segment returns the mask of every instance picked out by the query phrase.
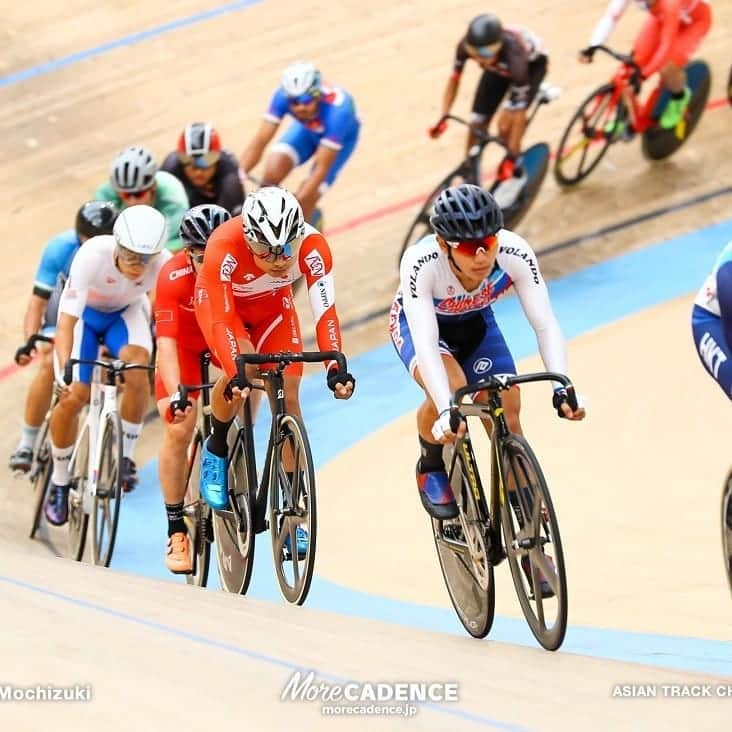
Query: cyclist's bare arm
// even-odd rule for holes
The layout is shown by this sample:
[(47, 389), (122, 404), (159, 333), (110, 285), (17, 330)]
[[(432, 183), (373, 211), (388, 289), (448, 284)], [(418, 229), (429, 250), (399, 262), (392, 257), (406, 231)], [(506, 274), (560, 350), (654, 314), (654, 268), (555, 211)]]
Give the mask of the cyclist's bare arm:
[(260, 124), (259, 128), (250, 142), (244, 151), (239, 161), (240, 169), (246, 173), (250, 172), (257, 164), (260, 160), (267, 145), (273, 138), (279, 126), (279, 122), (274, 122), (264, 119)]
[(157, 338), (157, 367), (164, 385), (168, 394), (173, 394), (178, 390), (178, 386), (180, 382), (180, 373), (177, 350), (177, 343), (175, 339), (168, 337), (162, 336)]
[(54, 342), (54, 346), (58, 360), (59, 366), (62, 370), (71, 355), (73, 343), (73, 332), (78, 319), (77, 317), (68, 313), (60, 312), (58, 319), (56, 333)]
[(27, 341), (30, 336), (40, 331), (44, 314), (48, 303), (48, 299), (33, 293), (29, 300), (24, 319), (24, 336)]

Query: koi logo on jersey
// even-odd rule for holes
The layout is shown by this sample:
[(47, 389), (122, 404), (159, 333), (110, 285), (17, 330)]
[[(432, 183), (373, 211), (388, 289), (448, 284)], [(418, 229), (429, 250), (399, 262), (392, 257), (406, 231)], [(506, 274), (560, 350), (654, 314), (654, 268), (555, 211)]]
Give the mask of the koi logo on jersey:
[(321, 255), (318, 251), (314, 251), (305, 257), (305, 261), (313, 277), (321, 277), (325, 271), (325, 265)]
[(439, 252), (433, 252), (425, 256), (419, 258), (412, 268), (412, 272), (409, 278), (409, 287), (412, 298), (417, 298), (417, 277), (423, 265), (432, 260), (436, 260), (439, 256)]
[(220, 266), (220, 280), (224, 282), (231, 282), (231, 276), (237, 265), (237, 260), (229, 253), (227, 253)]

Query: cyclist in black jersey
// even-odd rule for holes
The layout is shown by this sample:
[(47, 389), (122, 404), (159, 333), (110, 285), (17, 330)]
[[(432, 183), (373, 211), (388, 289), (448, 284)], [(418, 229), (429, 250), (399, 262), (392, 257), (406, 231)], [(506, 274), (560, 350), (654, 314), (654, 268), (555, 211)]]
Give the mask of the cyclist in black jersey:
[(161, 169), (172, 174), (180, 180), (186, 190), (191, 207), (203, 204), (212, 203), (222, 206), (233, 215), (240, 213), (244, 197), (244, 189), (238, 174), (238, 161), (232, 153), (222, 148), (218, 132), (208, 123), (195, 122), (187, 124), (178, 141), (177, 149), (166, 157)]
[[(475, 95), (471, 118), (472, 125), (487, 129), (503, 98), (507, 95), (498, 123), (498, 134), (509, 146), (509, 153), (499, 167), (497, 178), (518, 187), (523, 185), (526, 177), (520, 162), (521, 145), (526, 125), (526, 111), (536, 95), (547, 72), (548, 59), (539, 38), (529, 30), (521, 27), (505, 27), (495, 15), (485, 14), (472, 19), (465, 35), (457, 44), (452, 71), (444, 91), (439, 122), (429, 129), (430, 137), (439, 137), (447, 127), (447, 121), (441, 118), (449, 113), (456, 98), (463, 69), (468, 60), (474, 60), (483, 70)], [(467, 151), (476, 142), (473, 132), (468, 132)]]

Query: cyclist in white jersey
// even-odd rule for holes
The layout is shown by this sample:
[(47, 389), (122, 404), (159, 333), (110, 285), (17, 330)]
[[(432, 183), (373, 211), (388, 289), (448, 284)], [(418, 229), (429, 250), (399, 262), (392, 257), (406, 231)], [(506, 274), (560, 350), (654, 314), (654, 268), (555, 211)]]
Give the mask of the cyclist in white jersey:
[[(566, 373), (567, 360), (565, 342), (554, 313), (533, 250), (521, 236), (504, 229), (501, 210), (491, 195), (476, 185), (465, 184), (444, 190), (436, 200), (430, 222), (435, 232), (406, 250), (400, 266), (400, 286), (390, 312), (390, 333), (394, 346), (410, 374), (424, 390), (426, 399), (417, 412), (421, 456), (417, 466), (417, 483), (422, 504), (432, 517), (444, 519), (455, 518), (458, 512), (443, 463), (442, 446), (458, 437), (450, 428), (450, 395), (458, 388), (496, 374), (516, 374), (515, 364), (492, 312), (491, 304), (513, 284), (525, 313), (536, 334), (542, 359), (548, 371)], [(503, 403), (509, 430), (522, 433), (519, 417), (520, 401), (518, 386), (503, 393)], [(586, 415), (583, 406), (572, 412), (564, 389), (557, 384), (552, 401), (560, 416), (579, 421)], [(461, 424), (459, 434), (466, 428)]]
[[(150, 206), (138, 205), (127, 208), (118, 216), (111, 235), (98, 236), (89, 240), (75, 257), (61, 297), (55, 342), (55, 365), (57, 382), (63, 383), (63, 368), (70, 357), (85, 359), (97, 359), (99, 345), (103, 343), (114, 357), (128, 362), (149, 364), (152, 345), (150, 326), (150, 307), (147, 292), (153, 290), (160, 270), (171, 255), (164, 249), (167, 238), (167, 227), (164, 215)], [(88, 399), (92, 368), (87, 366), (75, 366), (73, 382), (64, 391), (51, 417), (50, 428), (54, 466), (51, 489), (46, 506), (46, 516), (53, 525), (62, 525), (68, 518), (69, 463), (77, 430), (78, 415)], [(136, 370), (126, 372), (124, 393), (120, 408), (123, 432), (122, 480), (126, 491), (134, 488), (136, 477), (133, 456), (135, 443), (141, 431), (143, 415), (149, 393), (147, 372)]]
[(720, 253), (711, 272), (700, 289), (695, 299), (692, 315), (692, 331), (698, 354), (705, 368), (717, 382), (730, 400), (732, 398), (732, 242), (731, 240)]

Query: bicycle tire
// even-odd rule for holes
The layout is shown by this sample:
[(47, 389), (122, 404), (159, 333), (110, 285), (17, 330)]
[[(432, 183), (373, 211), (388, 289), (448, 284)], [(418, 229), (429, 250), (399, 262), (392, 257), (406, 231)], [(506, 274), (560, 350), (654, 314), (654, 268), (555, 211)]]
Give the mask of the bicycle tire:
[[(500, 504), (501, 521), (507, 556), (516, 593), (527, 623), (538, 642), (547, 650), (557, 650), (565, 638), (568, 613), (566, 572), (557, 518), (545, 479), (539, 463), (527, 441), (520, 435), (512, 434), (502, 440), (500, 449), (503, 480), (501, 490), (510, 485), (512, 473), (515, 487), (528, 488), (533, 506), (527, 506), (526, 493), (519, 497), (524, 517), (523, 523), (517, 518), (508, 496), (502, 497)], [(553, 597), (543, 597), (540, 590), (539, 572), (535, 565), (542, 567), (541, 573), (548, 581), (554, 593)], [(520, 563), (524, 556), (528, 556), (532, 578), (529, 582)], [(545, 604), (549, 610), (556, 605), (555, 621), (548, 626)], [(548, 561), (544, 550), (546, 544), (550, 544), (553, 561)], [(525, 522), (527, 513), (531, 515), (530, 523)]]
[(473, 176), (468, 174), (464, 166), (462, 165), (443, 178), (427, 197), (420, 210), (412, 222), (402, 243), (399, 253), (397, 263), (398, 268), (402, 258), (407, 248), (432, 232), (429, 222), (430, 213), (435, 200), (440, 192), (451, 185), (458, 177), (461, 181), (468, 182), (476, 182)]
[[(464, 468), (463, 459), (458, 452), (453, 463), (450, 479), (452, 489), (462, 513), (462, 517), (459, 524), (432, 518), (433, 536), (442, 574), (451, 602), (460, 621), (467, 632), (475, 638), (483, 638), (489, 633), (493, 623), (495, 611), (495, 593), (494, 568), (488, 559), (485, 532), (481, 523), (474, 495)], [(471, 552), (466, 535), (466, 527), (473, 545), (483, 553), (483, 565)], [(460, 535), (446, 536), (447, 528), (459, 529)]]
[[(536, 171), (527, 181), (524, 189), (513, 204), (503, 209), (504, 223), (504, 228), (515, 229), (525, 217), (538, 194), (548, 170), (551, 152), (547, 143), (536, 143), (520, 154), (525, 162), (528, 173), (529, 169)], [(491, 192), (497, 187), (498, 181), (491, 186)]]
[(211, 542), (211, 511), (207, 504), (201, 500), (199, 491), (200, 479), (200, 460), (203, 436), (200, 430), (196, 429), (188, 454), (188, 465), (184, 503), (184, 517), (190, 542), (192, 557), (192, 573), (185, 575), (186, 584), (206, 588), (210, 564)]
[[(612, 136), (605, 134), (604, 129), (599, 133), (596, 124), (604, 125), (611, 121), (606, 112), (610, 107), (615, 89), (614, 84), (608, 83), (599, 87), (585, 99), (572, 117), (563, 134), (558, 147), (553, 170), (555, 179), (561, 186), (567, 187), (575, 185), (587, 177), (596, 167), (604, 156), (613, 140)], [(575, 123), (583, 119), (586, 108), (593, 104), (599, 98), (595, 109), (588, 116), (590, 122), (595, 116), (594, 125), (588, 125), (586, 130), (583, 122), (583, 130), (584, 142), (580, 141), (572, 145), (568, 155), (563, 155)], [(578, 172), (574, 175), (569, 175), (563, 167), (564, 162), (584, 145), (583, 155), (578, 168)], [(596, 139), (598, 144), (597, 155), (587, 167), (584, 166), (585, 153)], [(627, 116), (626, 106), (620, 102), (616, 104), (613, 122), (617, 124), (623, 115)]]
[(69, 557), (76, 561), (81, 561), (84, 552), (89, 521), (89, 514), (84, 511), (84, 495), (87, 489), (89, 452), (89, 428), (85, 422), (77, 438), (69, 469), (71, 477), (71, 483), (68, 504)]
[[(275, 571), (282, 596), (291, 604), (302, 605), (306, 600), (314, 573), (317, 533), (317, 506), (314, 467), (312, 455), (305, 427), (301, 420), (295, 415), (285, 414), (279, 419), (275, 433), (276, 438), (270, 466), (270, 528)], [(309, 540), (305, 556), (300, 559), (296, 539), (296, 527), (306, 522)], [(292, 484), (283, 466), (283, 448), (290, 442), (295, 462)], [(283, 507), (283, 488), (293, 492), (293, 506), (288, 508)], [(288, 534), (290, 538), (291, 558), (287, 558), (284, 544)], [(292, 568), (291, 574), (286, 570)]]
[(728, 475), (722, 493), (721, 520), (723, 557), (726, 575), (729, 583), (730, 591), (732, 594), (732, 469)]
[[(218, 572), (222, 588), (227, 592), (235, 594), (246, 594), (250, 583), (254, 561), (255, 545), (255, 533), (253, 529), (252, 508), (252, 498), (257, 486), (250, 486), (247, 477), (248, 473), (246, 452), (241, 442), (237, 440), (234, 453), (230, 461), (228, 471), (229, 501), (235, 501), (238, 513), (234, 511), (233, 505), (228, 510), (212, 511), (212, 523)], [(238, 526), (240, 517), (242, 525)]]
[(34, 494), (31, 527), (29, 533), (29, 538), (34, 539), (40, 525), (43, 510), (53, 470), (50, 441), (48, 438), (49, 420), (46, 418), (39, 434), (33, 462), (31, 481)]
[[(681, 128), (682, 134), (678, 134), (679, 126), (672, 129), (664, 129), (656, 125), (651, 126), (642, 136), (642, 151), (646, 159), (653, 161), (661, 160), (669, 157), (679, 150), (689, 138), (696, 127), (703, 113), (710, 94), (711, 84), (711, 73), (707, 64), (697, 59), (686, 66), (687, 81), (692, 88), (692, 97), (684, 115), (684, 122)], [(668, 99), (668, 92), (664, 92), (655, 107), (653, 114), (660, 116)]]
[[(121, 419), (118, 413), (114, 412), (106, 415), (102, 436), (97, 485), (97, 493), (94, 498), (94, 507), (92, 513), (92, 564), (109, 567), (112, 559), (117, 534), (122, 498), (122, 467), (123, 445)], [(105, 527), (107, 532), (107, 547), (104, 546)]]

